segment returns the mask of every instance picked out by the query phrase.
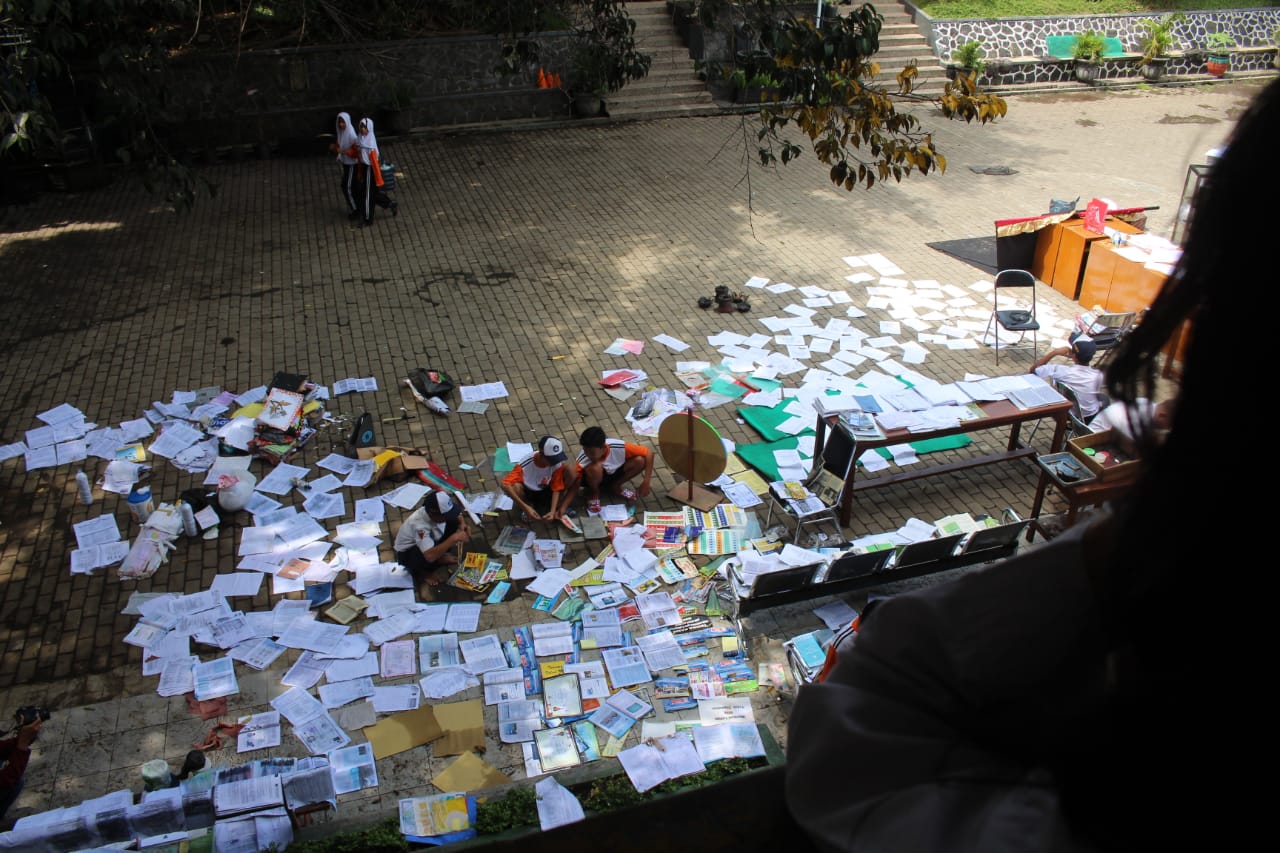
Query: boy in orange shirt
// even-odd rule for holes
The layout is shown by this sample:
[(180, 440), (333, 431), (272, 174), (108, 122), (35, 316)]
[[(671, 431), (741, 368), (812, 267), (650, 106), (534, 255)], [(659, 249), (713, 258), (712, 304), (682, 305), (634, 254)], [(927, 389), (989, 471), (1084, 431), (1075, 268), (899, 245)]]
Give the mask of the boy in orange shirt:
[(562, 440), (552, 436), (543, 436), (539, 441), (534, 453), (519, 463), (503, 480), (502, 488), (522, 510), (528, 520), (559, 521), (563, 523), (577, 483), (577, 473), (565, 465), (567, 458)]
[[(654, 463), (654, 454), (649, 448), (608, 437), (599, 426), (586, 429), (580, 436), (582, 451), (577, 458), (579, 474), (587, 491), (589, 513), (598, 514), (601, 508), (600, 496), (602, 488), (629, 502), (649, 494)], [(638, 489), (631, 489), (625, 484), (643, 472), (643, 478)]]

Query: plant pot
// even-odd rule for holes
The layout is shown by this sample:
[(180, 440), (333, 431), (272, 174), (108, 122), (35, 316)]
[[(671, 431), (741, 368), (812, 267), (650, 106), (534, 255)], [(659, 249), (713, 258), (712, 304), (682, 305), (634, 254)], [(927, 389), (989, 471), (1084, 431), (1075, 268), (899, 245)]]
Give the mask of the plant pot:
[(584, 118), (598, 117), (604, 113), (604, 102), (601, 96), (591, 93), (582, 93), (573, 95), (572, 104), (572, 112), (575, 117)]
[(1100, 75), (1102, 67), (1101, 63), (1076, 60), (1074, 67), (1074, 75), (1078, 81), (1088, 84), (1092, 84), (1096, 82)]
[(1149, 82), (1158, 82), (1163, 79), (1167, 70), (1168, 59), (1158, 58), (1150, 61), (1139, 66), (1139, 70), (1142, 77)]
[(1210, 54), (1206, 60), (1206, 72), (1215, 77), (1223, 77), (1230, 66), (1230, 57), (1227, 55), (1214, 55)]

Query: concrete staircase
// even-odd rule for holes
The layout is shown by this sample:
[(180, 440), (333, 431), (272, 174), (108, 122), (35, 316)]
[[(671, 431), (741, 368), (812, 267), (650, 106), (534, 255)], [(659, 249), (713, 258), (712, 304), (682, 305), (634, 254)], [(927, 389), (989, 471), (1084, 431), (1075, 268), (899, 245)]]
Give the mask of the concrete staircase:
[(636, 38), (639, 49), (651, 57), (652, 63), (647, 78), (629, 83), (620, 91), (609, 95), (605, 101), (611, 118), (624, 119), (653, 118), (717, 113), (721, 111), (696, 73), (687, 47), (680, 39), (664, 0), (631, 1), (626, 4), (626, 11), (636, 23)]
[[(661, 0), (631, 0), (625, 8), (636, 24), (636, 39), (641, 50), (652, 58), (650, 73), (643, 80), (632, 82), (607, 98), (607, 108), (611, 118), (628, 120), (723, 112), (725, 105), (718, 105), (694, 70), (694, 62), (676, 30), (665, 2)], [(928, 95), (939, 95), (945, 80), (945, 72), (920, 31), (901, 4), (890, 3), (876, 6), (884, 17), (879, 53), (875, 57), (882, 67), (877, 82), (896, 92), (894, 78), (910, 61), (915, 60), (919, 68), (915, 91)]]
[(895, 76), (912, 60), (916, 61), (918, 71), (914, 91), (933, 96), (941, 95), (946, 79), (945, 69), (932, 50), (928, 42), (901, 3), (878, 3), (875, 8), (884, 16), (884, 22), (880, 35), (880, 50), (874, 58), (882, 66), (877, 81), (886, 86), (890, 92), (896, 91)]

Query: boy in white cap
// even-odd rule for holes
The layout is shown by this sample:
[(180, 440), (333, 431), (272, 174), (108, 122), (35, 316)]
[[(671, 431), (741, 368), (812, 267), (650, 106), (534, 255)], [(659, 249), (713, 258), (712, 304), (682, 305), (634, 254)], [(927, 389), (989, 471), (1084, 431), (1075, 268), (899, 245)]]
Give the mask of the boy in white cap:
[(459, 501), (442, 491), (435, 491), (427, 494), (422, 506), (405, 519), (396, 535), (394, 546), (398, 561), (410, 571), (417, 589), (424, 583), (431, 586), (438, 586), (444, 579), (438, 572), (457, 563), (456, 547), (469, 541), (470, 529), (462, 515)]
[(536, 446), (535, 452), (515, 466), (502, 482), (503, 491), (519, 506), (528, 520), (558, 521), (563, 523), (577, 483), (577, 470), (566, 465), (567, 454), (562, 440), (550, 435), (541, 437)]

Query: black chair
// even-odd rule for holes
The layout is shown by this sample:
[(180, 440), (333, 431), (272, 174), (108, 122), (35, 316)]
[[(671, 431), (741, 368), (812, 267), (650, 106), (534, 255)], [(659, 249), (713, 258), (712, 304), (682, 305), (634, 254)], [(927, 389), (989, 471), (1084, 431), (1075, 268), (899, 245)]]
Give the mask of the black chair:
[(971, 533), (960, 550), (959, 555), (967, 557), (989, 552), (995, 553), (1012, 549), (1016, 544), (1018, 538), (1030, 523), (1030, 519), (1023, 520), (1011, 509), (1005, 509), (1003, 517), (1005, 522), (1000, 525), (975, 531)]
[(810, 471), (803, 482), (804, 487), (818, 500), (819, 505), (804, 513), (799, 513), (790, 501), (782, 497), (771, 487), (769, 493), (770, 500), (765, 522), (765, 528), (770, 527), (775, 510), (794, 521), (793, 542), (803, 546), (802, 535), (806, 528), (817, 529), (828, 522), (835, 532), (836, 542), (846, 542), (839, 520), (839, 505), (847, 485), (848, 473), (854, 462), (854, 440), (840, 427), (828, 430), (828, 437), (821, 455), (812, 460)]
[(867, 553), (847, 554), (839, 557), (830, 564), (823, 583), (836, 583), (840, 581), (872, 574), (882, 570), (894, 553), (894, 549), (884, 549)]
[(890, 569), (895, 571), (909, 568), (913, 568), (947, 559), (954, 555), (959, 543), (967, 534), (960, 533), (947, 536), (927, 539), (907, 544), (898, 549)]
[[(1016, 346), (1022, 344), (1028, 331), (1033, 335), (1033, 353), (1038, 349), (1038, 331), (1040, 327), (1036, 315), (1036, 279), (1029, 271), (1018, 269), (1008, 269), (1000, 272), (995, 276), (993, 294), (993, 308), (984, 337), (994, 333), (994, 346), (997, 364), (999, 363), (1000, 349), (999, 330), (1003, 329), (1007, 332), (1016, 332), (1020, 335), (1017, 341), (1006, 346)], [(1025, 307), (1000, 309), (999, 302), (1001, 291), (1017, 288), (1030, 290), (1030, 308)]]

